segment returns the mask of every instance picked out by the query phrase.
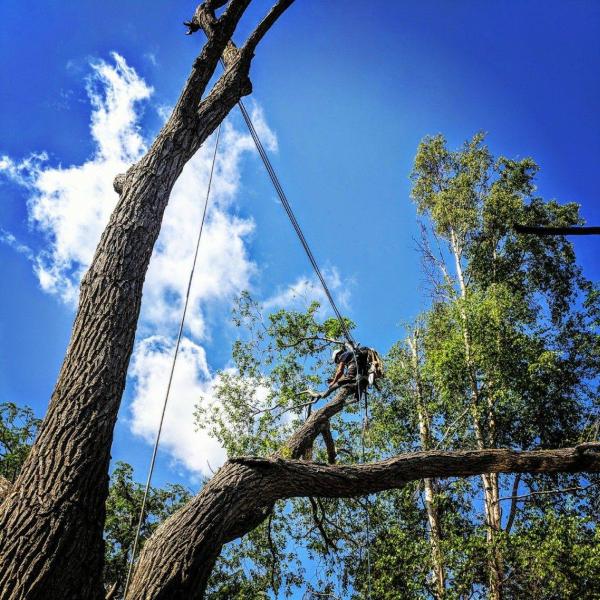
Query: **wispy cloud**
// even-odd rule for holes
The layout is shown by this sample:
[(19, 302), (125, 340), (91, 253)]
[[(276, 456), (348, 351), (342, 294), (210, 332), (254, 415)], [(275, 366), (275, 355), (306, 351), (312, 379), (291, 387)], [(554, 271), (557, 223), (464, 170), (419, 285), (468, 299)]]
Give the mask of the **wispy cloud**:
[[(304, 310), (313, 302), (318, 301), (321, 306), (321, 314), (326, 315), (332, 313), (326, 295), (317, 277), (314, 275), (310, 277), (303, 276), (296, 279), (292, 284), (278, 289), (275, 294), (265, 300), (263, 304), (266, 311), (282, 308)], [(353, 286), (353, 281), (349, 279), (342, 279), (338, 269), (334, 267), (322, 269), (323, 276), (340, 310), (349, 310), (350, 304), (351, 290)]]
[(47, 242), (45, 250), (35, 257), (35, 270), (42, 288), (46, 291), (60, 296), (63, 301), (72, 304), (76, 303), (79, 281), (90, 262), (101, 233), (118, 199), (111, 186), (115, 175), (123, 171), (144, 152), (145, 146), (137, 121), (140, 102), (150, 97), (152, 90), (118, 54), (113, 54), (114, 64), (99, 61), (92, 63), (92, 75), (88, 77), (86, 86), (92, 107), (91, 135), (96, 147), (93, 157), (81, 164), (67, 167), (51, 166), (46, 153), (35, 153), (20, 161), (4, 156), (0, 161), (0, 173), (29, 189), (28, 212), (31, 225), (43, 234)]
[(0, 243), (4, 243), (20, 254), (26, 257), (28, 260), (33, 261), (35, 260), (35, 255), (31, 248), (24, 244), (18, 241), (16, 237), (11, 233), (1, 228), (0, 229)]
[[(124, 171), (145, 152), (147, 145), (138, 122), (154, 91), (121, 56), (113, 53), (111, 62), (96, 60), (85, 83), (91, 106), (90, 131), (96, 149), (87, 161), (66, 167), (52, 165), (46, 153), (37, 153), (19, 161), (7, 156), (0, 158), (0, 174), (27, 189), (29, 222), (45, 241), (43, 252), (36, 254), (7, 231), (0, 231), (0, 239), (32, 261), (42, 289), (74, 307), (77, 300), (80, 279), (90, 264), (94, 250), (118, 198), (111, 186), (115, 175)], [(226, 305), (244, 289), (250, 289), (257, 270), (247, 247), (255, 228), (254, 220), (236, 215), (236, 204), (240, 190), (241, 165), (244, 157), (255, 151), (250, 135), (240, 132), (228, 120), (223, 126), (210, 203), (190, 299), (186, 332), (181, 347), (162, 436), (162, 448), (191, 472), (209, 474), (209, 464), (217, 468), (225, 458), (224, 450), (208, 434), (194, 430), (192, 412), (201, 397), (210, 402), (216, 380), (209, 367), (203, 345), (210, 336), (206, 312)], [(186, 166), (172, 192), (146, 279), (140, 324), (140, 338), (134, 350), (130, 369), (132, 400), (124, 419), (133, 433), (153, 442), (169, 372), (177, 324), (180, 318), (192, 260), (197, 230), (204, 204), (215, 140), (213, 135)], [(266, 301), (267, 308), (294, 307), (314, 299), (324, 302), (323, 292), (312, 278), (301, 278)], [(251, 104), (253, 121), (267, 149), (277, 150), (277, 138), (269, 128), (259, 105)], [(348, 287), (335, 268), (327, 269), (325, 274), (342, 307), (347, 307)]]

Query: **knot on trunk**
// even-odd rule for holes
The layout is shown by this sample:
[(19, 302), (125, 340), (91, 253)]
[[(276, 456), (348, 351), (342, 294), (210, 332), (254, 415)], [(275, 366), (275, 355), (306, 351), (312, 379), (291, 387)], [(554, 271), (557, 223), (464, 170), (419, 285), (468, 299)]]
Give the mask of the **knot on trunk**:
[(113, 181), (113, 189), (114, 189), (116, 193), (120, 195), (122, 193), (126, 178), (126, 174), (125, 173), (121, 173), (116, 176)]

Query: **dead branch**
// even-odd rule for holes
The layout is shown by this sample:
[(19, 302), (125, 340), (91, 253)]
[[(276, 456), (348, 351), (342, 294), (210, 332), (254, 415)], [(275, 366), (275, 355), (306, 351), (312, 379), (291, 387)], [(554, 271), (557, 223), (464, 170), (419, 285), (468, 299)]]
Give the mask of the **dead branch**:
[(527, 500), (535, 496), (548, 495), (567, 493), (575, 493), (584, 491), (599, 484), (599, 482), (595, 482), (585, 486), (575, 486), (566, 488), (547, 490), (535, 491), (522, 495), (513, 495), (499, 498), (496, 503), (506, 500), (512, 500), (514, 502)]

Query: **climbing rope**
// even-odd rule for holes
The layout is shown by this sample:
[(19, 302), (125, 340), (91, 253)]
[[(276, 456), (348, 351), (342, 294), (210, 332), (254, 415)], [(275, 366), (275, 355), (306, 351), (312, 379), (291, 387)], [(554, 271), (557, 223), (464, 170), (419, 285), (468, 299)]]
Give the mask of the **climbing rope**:
[[(311, 249), (294, 214), (290, 204), (249, 115), (241, 99), (238, 104), (242, 115), (276, 192), (311, 264), (322, 286), (328, 300), (339, 322), (341, 328), (352, 349), (357, 373), (357, 397), (360, 404), (361, 396), (361, 380), (356, 353), (357, 345), (354, 339), (350, 333), (329, 289)], [(366, 518), (366, 536), (367, 574), (367, 600), (371, 599), (371, 571), (370, 548), (370, 526), (369, 501), (368, 495), (365, 508)], [(366, 452), (364, 438), (365, 429), (368, 424), (368, 406), (366, 390), (362, 395), (364, 399), (364, 412), (363, 429), (361, 433), (362, 462), (364, 463)]]
[(267, 171), (275, 190), (279, 197), (281, 202), (303, 248), (319, 280), (329, 302), (339, 322), (344, 335), (353, 348), (356, 344), (346, 325), (346, 324), (335, 302), (332, 294), (324, 278), (312, 251), (302, 231), (284, 191), (265, 150), (242, 100), (239, 100), (238, 104), (239, 108), (260, 156)]
[(189, 300), (192, 282), (196, 266), (201, 238), (206, 217), (215, 166), (221, 131), (220, 123), (217, 132), (211, 167), (204, 206), (196, 242), (195, 251), (190, 272), (187, 289), (176, 342), (167, 386), (162, 408), (160, 420), (155, 441), (145, 488), (131, 556), (129, 562), (129, 566), (123, 596), (126, 599), (132, 573), (142, 525), (144, 520), (146, 503), (150, 488), (166, 410), (172, 383), (176, 363), (178, 356)]
[[(238, 103), (241, 113), (277, 194), (312, 266), (322, 286), (328, 300), (339, 322), (341, 328), (352, 349), (357, 373), (357, 397), (360, 404), (361, 396), (361, 380), (356, 353), (357, 345), (354, 339), (350, 333), (329, 289), (311, 249), (302, 231), (280, 182), (242, 100), (240, 99)], [(365, 510), (366, 518), (366, 526), (367, 582), (367, 600), (371, 599), (371, 571), (370, 548), (370, 528), (369, 499), (367, 495)], [(368, 404), (366, 390), (362, 395), (364, 399), (364, 417), (361, 438), (362, 461), (364, 464), (366, 452), (364, 437), (365, 429), (368, 425)]]

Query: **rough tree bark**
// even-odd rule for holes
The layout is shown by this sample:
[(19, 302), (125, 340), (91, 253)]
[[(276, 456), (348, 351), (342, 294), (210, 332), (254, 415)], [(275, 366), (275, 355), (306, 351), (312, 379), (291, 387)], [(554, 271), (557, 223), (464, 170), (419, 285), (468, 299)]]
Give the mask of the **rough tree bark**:
[[(170, 192), (185, 164), (241, 97), (251, 91), (248, 71), (257, 44), (293, 0), (279, 0), (238, 50), (230, 40), (250, 0), (207, 0), (198, 7), (189, 25), (191, 33), (201, 28), (208, 36), (173, 112), (147, 154), (125, 174), (115, 177), (114, 187), (120, 197), (81, 285), (79, 305), (69, 346), (40, 433), (14, 486), (0, 508), (0, 600), (55, 598), (97, 600), (103, 597), (102, 572), (104, 506), (108, 488), (108, 467), (113, 430), (123, 388), (140, 307), (144, 278)], [(248, 532), (265, 518), (276, 500), (299, 496), (347, 497), (399, 487), (415, 479), (503, 472), (600, 471), (599, 445), (585, 445), (570, 449), (515, 453), (505, 449), (462, 452), (420, 452), (369, 465), (349, 466), (327, 465), (295, 460), (309, 449), (318, 435), (326, 435), (329, 420), (343, 409), (354, 393), (344, 391), (311, 416), (277, 455), (269, 459), (248, 457), (230, 460), (190, 503), (163, 524), (145, 545), (132, 581), (131, 598), (200, 598), (222, 545)], [(205, 91), (222, 55), (226, 64), (226, 70), (206, 96)], [(227, 5), (218, 18), (214, 10)]]
[[(226, 3), (222, 0), (208, 0), (197, 9), (191, 25), (204, 27), (208, 38), (195, 63), (172, 114), (145, 156), (124, 174), (115, 179), (114, 187), (121, 197), (102, 236), (91, 265), (81, 283), (79, 304), (69, 345), (40, 433), (0, 514), (0, 599), (26, 598), (97, 599), (104, 597), (102, 579), (104, 507), (108, 488), (108, 470), (112, 438), (139, 315), (144, 278), (171, 190), (184, 166), (242, 96), (251, 92), (249, 70), (254, 51), (263, 36), (293, 0), (279, 0), (238, 51), (229, 41), (251, 0), (230, 0), (219, 18), (214, 11)], [(206, 88), (223, 54), (227, 60), (226, 70), (204, 99)]]

